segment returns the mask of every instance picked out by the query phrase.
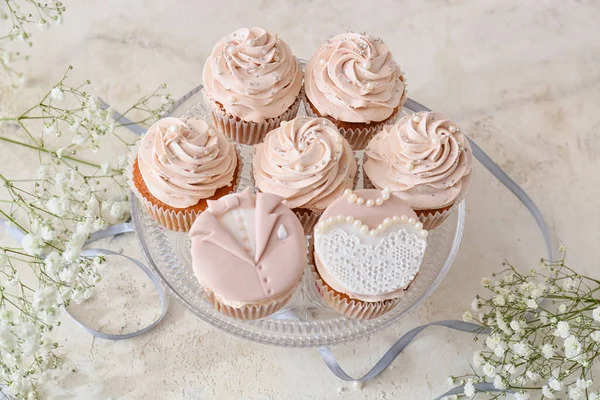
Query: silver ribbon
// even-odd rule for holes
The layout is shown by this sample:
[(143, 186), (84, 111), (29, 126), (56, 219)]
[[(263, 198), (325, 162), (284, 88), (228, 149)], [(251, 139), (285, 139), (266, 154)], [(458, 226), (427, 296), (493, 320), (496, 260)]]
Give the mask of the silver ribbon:
[[(79, 326), (84, 330), (97, 338), (109, 340), (121, 340), (133, 338), (147, 332), (156, 326), (164, 317), (168, 309), (168, 299), (162, 285), (156, 276), (146, 265), (135, 259), (125, 255), (106, 249), (85, 249), (81, 252), (81, 256), (92, 257), (102, 255), (106, 255), (122, 257), (131, 262), (143, 271), (151, 281), (155, 288), (158, 294), (161, 307), (161, 313), (152, 323), (134, 332), (123, 334), (110, 334), (93, 329), (77, 319), (69, 312), (68, 307), (65, 307), (65, 311), (74, 321)], [(84, 246), (101, 239), (135, 231), (132, 223), (121, 223), (94, 233), (85, 242)], [(5, 219), (0, 218), (0, 221), (4, 226), (7, 232), (17, 241), (21, 241), (24, 235), (22, 231), (8, 223)]]

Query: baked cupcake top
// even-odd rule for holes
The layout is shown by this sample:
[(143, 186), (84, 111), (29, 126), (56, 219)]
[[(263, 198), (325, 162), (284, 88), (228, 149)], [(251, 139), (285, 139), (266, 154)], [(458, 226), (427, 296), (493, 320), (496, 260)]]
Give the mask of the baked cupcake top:
[(282, 122), (280, 127), (269, 132), (266, 136), (263, 143), (255, 145), (256, 150), (253, 160), (253, 172), (256, 187), (262, 192), (276, 194), (284, 198), (289, 208), (311, 208), (324, 209), (347, 188), (352, 188), (357, 169), (356, 161), (349, 144), (341, 135), (333, 123), (325, 118), (313, 118), (300, 116), (288, 122)]
[(203, 199), (209, 198), (215, 194), (216, 189), (232, 184), (233, 175), (237, 164), (237, 156), (234, 146), (222, 133), (210, 128), (204, 121), (195, 118), (183, 120), (170, 117), (159, 120), (151, 126), (141, 140), (138, 152), (138, 164), (143, 179), (151, 194), (163, 203), (175, 208), (185, 208), (193, 206)]
[(191, 251), (194, 272), (200, 284), (206, 289), (211, 290), (221, 302), (232, 306), (259, 303), (265, 300), (285, 295), (299, 282), (306, 264), (307, 248), (302, 225), (291, 210), (282, 204), (281, 197), (265, 193), (252, 194), (248, 188), (240, 193), (227, 195), (216, 201), (208, 201), (208, 210), (199, 215), (189, 233), (192, 242)]
[(305, 67), (305, 89), (307, 98), (322, 116), (330, 116), (340, 121), (356, 123), (367, 123), (383, 121), (392, 115), (395, 109), (406, 101), (406, 87), (401, 70), (395, 63), (390, 52), (381, 39), (375, 39), (369, 35), (354, 33), (345, 33), (327, 40), (316, 52)]
[(275, 34), (260, 28), (240, 29), (221, 39), (214, 47), (204, 66), (203, 73), (203, 83), (206, 94), (211, 98), (222, 105), (227, 112), (247, 121), (260, 122), (277, 117), (286, 111), (295, 101), (301, 89), (302, 77), (300, 67), (289, 46)]
[(423, 230), (415, 212), (402, 200), (388, 190), (363, 189), (354, 192), (348, 190), (325, 210), (314, 230), (315, 248), (315, 264), (321, 278), (334, 290), (359, 300), (369, 302), (381, 301), (400, 297), (416, 276), (422, 262), (426, 246), (427, 231)]
[(472, 166), (472, 153), (467, 139), (460, 129), (450, 120), (438, 113), (430, 112), (420, 112), (411, 116), (404, 116), (396, 124), (384, 127), (370, 142), (366, 150), (368, 158), (364, 165), (364, 171), (372, 183), (379, 188), (388, 187), (415, 209), (422, 210), (429, 210), (447, 207), (464, 197), (470, 182)]

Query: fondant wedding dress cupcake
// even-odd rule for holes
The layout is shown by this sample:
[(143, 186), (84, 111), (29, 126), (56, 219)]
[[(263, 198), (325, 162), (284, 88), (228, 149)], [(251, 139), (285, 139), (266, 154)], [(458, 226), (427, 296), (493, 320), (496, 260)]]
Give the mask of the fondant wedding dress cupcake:
[(348, 190), (325, 210), (314, 230), (314, 258), (316, 270), (316, 286), (326, 304), (349, 318), (364, 319), (376, 318), (391, 310), (398, 302), (418, 274), (425, 253), (427, 232), (422, 226), (413, 210), (402, 200), (388, 190), (363, 189), (355, 192)]

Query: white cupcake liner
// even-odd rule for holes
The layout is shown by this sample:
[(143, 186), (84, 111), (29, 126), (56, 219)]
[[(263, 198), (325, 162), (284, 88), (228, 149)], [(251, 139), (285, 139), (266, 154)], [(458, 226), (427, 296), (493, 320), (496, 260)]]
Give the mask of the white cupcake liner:
[[(137, 188), (133, 180), (133, 166), (138, 156), (139, 141), (137, 145), (132, 146), (128, 155), (128, 164), (126, 172), (129, 186), (136, 197), (155, 221), (168, 230), (180, 232), (188, 232), (198, 215), (204, 211), (197, 210), (178, 210), (166, 209), (151, 202), (142, 195)], [(236, 152), (238, 159), (238, 166), (236, 166), (238, 172), (232, 185), (231, 192), (234, 192), (240, 183), (241, 175), (242, 160), (240, 156), (239, 150), (236, 145)]]
[(448, 209), (442, 211), (436, 210), (414, 210), (418, 216), (419, 220), (423, 225), (423, 229), (430, 231), (435, 229), (441, 225), (445, 220), (454, 210), (455, 208), (454, 205)]
[(310, 209), (304, 208), (295, 208), (293, 210), (296, 216), (302, 224), (304, 231), (306, 235), (311, 235), (313, 230), (321, 215), (323, 211), (319, 212)]
[(232, 318), (244, 320), (253, 320), (266, 317), (276, 312), (284, 306), (289, 301), (293, 294), (295, 289), (294, 287), (286, 296), (274, 299), (268, 299), (260, 304), (254, 304), (244, 305), (238, 308), (221, 303), (211, 290), (204, 290), (208, 300), (216, 310)]
[(344, 298), (338, 293), (325, 284), (312, 265), (311, 267), (316, 287), (323, 300), (326, 304), (337, 312), (349, 318), (361, 320), (377, 318), (391, 310), (399, 303), (401, 297), (393, 299), (374, 302), (368, 302), (352, 299)]
[(282, 121), (288, 121), (296, 117), (301, 101), (301, 96), (299, 95), (296, 100), (284, 113), (277, 117), (269, 119), (261, 123), (245, 121), (238, 117), (225, 111), (203, 90), (204, 99), (210, 106), (212, 120), (215, 127), (225, 134), (228, 137), (237, 143), (249, 145), (260, 143), (268, 132), (280, 126)]
[[(347, 140), (354, 151), (364, 150), (374, 135), (382, 129), (386, 125), (394, 123), (398, 117), (402, 108), (400, 105), (393, 114), (385, 120), (380, 123), (371, 126), (360, 128), (351, 128), (341, 127), (336, 125), (339, 131)], [(305, 97), (303, 100), (306, 113), (308, 116), (316, 118), (321, 117), (313, 111), (307, 99)]]

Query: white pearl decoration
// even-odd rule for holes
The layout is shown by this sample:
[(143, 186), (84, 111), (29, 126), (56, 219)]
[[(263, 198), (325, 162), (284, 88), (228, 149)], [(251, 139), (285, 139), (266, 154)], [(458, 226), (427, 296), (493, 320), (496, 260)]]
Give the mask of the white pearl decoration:
[(246, 42), (246, 44), (250, 46), (254, 46), (255, 44), (255, 39), (248, 39)]
[(297, 148), (298, 146), (298, 150), (305, 150), (307, 146), (305, 142), (299, 142)]
[(440, 144), (441, 141), (440, 140), (439, 136), (435, 135), (431, 140), (432, 144), (436, 145)]
[(421, 121), (421, 117), (417, 115), (416, 115), (412, 117), (412, 121), (416, 123), (419, 123)]
[(448, 129), (450, 133), (456, 133), (457, 131), (457, 127), (453, 125), (451, 125)]
[(323, 58), (320, 58), (319, 61), (320, 65), (324, 66), (325, 65), (327, 61)]
[(404, 215), (400, 216), (396, 215), (391, 217), (387, 217), (373, 229), (369, 229), (368, 225), (362, 223), (362, 221), (351, 216), (345, 216), (340, 214), (335, 217), (330, 217), (321, 221), (315, 226), (314, 231), (316, 233), (326, 233), (326, 231), (334, 225), (342, 223), (348, 223), (359, 229), (361, 233), (373, 237), (387, 230), (388, 227), (399, 224), (412, 226), (418, 236), (425, 238), (429, 232), (423, 229), (423, 224), (414, 218)]
[(169, 126), (168, 131), (172, 133), (176, 133), (177, 134), (181, 132), (181, 126), (176, 124)]
[(406, 166), (408, 171), (413, 171), (415, 167), (413, 163), (412, 162), (408, 162)]
[(371, 68), (371, 62), (367, 60), (366, 60), (361, 63), (361, 67), (368, 70), (369, 69)]
[(371, 90), (375, 87), (375, 83), (371, 81), (366, 84), (366, 88), (369, 90)]
[(364, 204), (368, 207), (379, 206), (383, 204), (387, 200), (389, 200), (391, 192), (390, 188), (386, 188), (381, 191), (381, 196), (375, 199), (370, 199), (366, 200), (363, 198), (358, 196), (350, 189), (344, 189), (343, 196), (347, 197), (348, 203), (355, 203), (360, 205)]
[(227, 100), (229, 104), (230, 103), (234, 103), (236, 100), (236, 98), (232, 96), (229, 96)]
[(237, 47), (234, 45), (229, 45), (227, 48), (228, 53), (232, 55), (236, 53), (237, 53)]
[(295, 171), (299, 172), (303, 172), (304, 170), (304, 166), (300, 164), (296, 164), (294, 168)]

